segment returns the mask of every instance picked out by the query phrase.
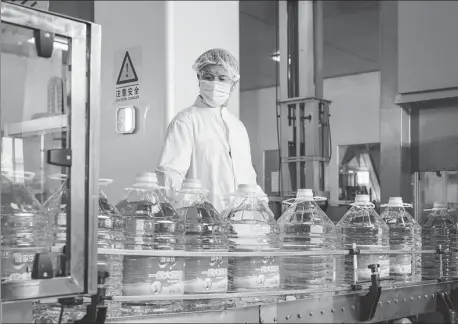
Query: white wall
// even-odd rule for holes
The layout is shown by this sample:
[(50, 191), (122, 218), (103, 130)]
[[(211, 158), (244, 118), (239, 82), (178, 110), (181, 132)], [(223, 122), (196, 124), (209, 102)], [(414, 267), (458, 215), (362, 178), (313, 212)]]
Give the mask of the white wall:
[[(331, 192), (331, 202), (338, 200), (338, 146), (343, 145), (380, 142), (380, 120), (379, 105), (380, 89), (379, 72), (368, 73), (328, 79), (324, 79), (324, 97), (334, 102), (330, 105), (331, 121), (331, 130), (333, 150), (333, 156), (328, 168), (328, 186)], [(241, 119), (247, 127), (250, 139), (253, 162), (258, 174), (258, 183), (262, 186), (264, 176), (262, 166), (262, 159), (264, 150), (278, 149), (276, 133), (276, 87), (241, 92)]]
[[(165, 39), (165, 3), (161, 1), (95, 1), (95, 23), (102, 25), (102, 53), (100, 145), (100, 177), (114, 179), (114, 183), (106, 188), (106, 192), (112, 200), (117, 200), (122, 196), (124, 188), (135, 181), (136, 171), (154, 171), (159, 157), (164, 134), (163, 115), (166, 89), (164, 84), (165, 76), (165, 53), (164, 49)], [(144, 123), (137, 134), (131, 135), (121, 135), (116, 133), (115, 126), (115, 113), (117, 107), (114, 103), (116, 74), (121, 67), (115, 66), (114, 58), (117, 51), (136, 45), (142, 45), (142, 57), (141, 86), (140, 100), (138, 104), (142, 117), (149, 106)]]
[[(154, 171), (157, 165), (168, 123), (180, 110), (193, 104), (198, 94), (198, 83), (192, 65), (197, 57), (206, 50), (216, 47), (226, 48), (238, 58), (239, 52), (238, 1), (134, 1), (95, 1), (95, 23), (102, 25), (102, 66), (100, 148), (100, 176), (115, 179), (114, 183), (107, 188), (107, 193), (112, 200), (119, 199), (123, 194), (123, 189), (135, 181), (135, 176), (138, 171)], [(120, 135), (115, 132), (115, 120), (114, 89), (116, 77), (120, 67), (114, 65), (115, 52), (136, 45), (142, 45), (142, 61), (140, 81), (141, 86), (140, 101), (136, 104), (140, 110), (140, 115), (144, 117), (138, 133), (133, 135)], [(237, 89), (232, 98), (229, 109), (237, 116), (239, 111), (239, 94)]]
[[(239, 56), (239, 1), (166, 1), (169, 9), (173, 14), (173, 32), (168, 37), (173, 36), (174, 41), (173, 67), (173, 76), (174, 106), (171, 118), (182, 109), (193, 104), (199, 91), (196, 73), (192, 69), (193, 64), (200, 54), (211, 48), (223, 48), (229, 50), (238, 60)], [(237, 87), (232, 97), (228, 109), (238, 117), (239, 113), (239, 92)]]

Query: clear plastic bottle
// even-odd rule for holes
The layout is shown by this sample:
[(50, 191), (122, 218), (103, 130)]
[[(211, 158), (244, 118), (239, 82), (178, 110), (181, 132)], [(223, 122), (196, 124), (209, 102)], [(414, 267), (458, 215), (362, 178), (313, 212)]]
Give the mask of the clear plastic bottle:
[[(143, 173), (137, 174), (137, 182), (127, 189), (127, 196), (118, 203), (117, 207), (124, 219), (126, 228), (125, 234), (126, 238), (125, 249), (142, 250), (182, 250), (184, 241), (184, 222), (170, 202), (165, 199), (163, 188), (158, 186), (155, 173)], [(175, 296), (184, 294), (184, 258), (164, 256), (157, 257), (145, 256), (126, 256), (124, 257), (123, 274), (123, 296), (162, 295)], [(123, 315), (139, 315), (155, 313), (174, 312), (182, 311), (183, 301), (176, 300), (159, 300), (147, 302), (143, 301), (123, 303)]]
[(47, 218), (40, 204), (27, 187), (28, 182), (32, 180), (35, 174), (30, 172), (15, 172), (2, 170), (1, 179), (1, 232), (2, 236), (1, 240), (2, 248), (1, 277), (2, 282), (9, 281), (30, 280), (33, 263), (36, 253), (41, 253), (49, 251), (49, 235)]
[[(423, 249), (428, 250), (436, 250), (440, 244), (445, 252), (442, 258), (443, 262), (443, 276), (445, 279), (458, 278), (458, 262), (457, 258), (458, 240), (457, 236), (458, 232), (456, 223), (450, 215), (449, 211), (445, 204), (435, 202), (427, 218), (421, 223), (422, 233), (422, 239)], [(424, 254), (422, 257), (422, 276), (424, 280), (437, 280), (440, 276), (440, 260), (438, 254)]]
[[(265, 200), (266, 196), (262, 196), (256, 192), (256, 186), (241, 184), (238, 188), (233, 201), (229, 208), (223, 212), (223, 217), (230, 223), (230, 240), (235, 252), (262, 252), (277, 251), (279, 248), (279, 228), (274, 216)], [(231, 257), (229, 263), (230, 285), (230, 290), (234, 292), (246, 292), (264, 290), (278, 290), (280, 287), (280, 272), (279, 267), (280, 261), (278, 257), (270, 256), (250, 257)], [(273, 302), (278, 301), (278, 297), (272, 296), (263, 297), (243, 298), (237, 302), (241, 306), (248, 304), (255, 304), (263, 302)]]
[[(336, 249), (336, 228), (334, 224), (315, 202), (313, 195), (313, 191), (309, 189), (298, 189), (297, 196), (292, 202), (290, 206), (277, 221), (280, 229), (280, 237), (283, 251), (331, 251)], [(314, 256), (288, 256), (282, 258), (282, 263), (281, 276), (282, 286), (286, 289), (313, 289), (332, 288), (334, 280), (334, 257), (329, 255), (318, 255)]]
[[(112, 183), (112, 179), (99, 179), (98, 230), (98, 247), (109, 249), (122, 249), (124, 242), (124, 226), (122, 218), (118, 210), (112, 205), (107, 196), (103, 191), (102, 187)], [(54, 237), (53, 244), (55, 251), (61, 251), (66, 242), (67, 226), (67, 204), (69, 197), (69, 193), (66, 180), (68, 178), (63, 174), (53, 174), (49, 179), (63, 181), (58, 190), (53, 193), (44, 204), (44, 208), (52, 222), (53, 233)], [(105, 270), (109, 273), (109, 277), (105, 280), (106, 296), (120, 296), (122, 287), (122, 276), (123, 256), (120, 254), (98, 254), (98, 268)], [(61, 306), (55, 299), (41, 300), (42, 306), (37, 308), (44, 313), (40, 316), (49, 320), (58, 322)], [(80, 305), (71, 307), (65, 307), (63, 315), (68, 321), (73, 320), (81, 319), (86, 312), (86, 305)], [(107, 300), (105, 303), (108, 307), (107, 317), (119, 317), (121, 314), (121, 303)], [(53, 259), (56, 269), (60, 269), (59, 259), (55, 256)]]
[(421, 281), (421, 227), (410, 214), (406, 211), (405, 207), (412, 207), (403, 203), (402, 197), (391, 197), (385, 209), (380, 216), (389, 226), (389, 242), (391, 250), (397, 250), (418, 251), (418, 254), (412, 254), (390, 255), (390, 277), (394, 277), (394, 282), (416, 282)]
[[(228, 241), (227, 224), (221, 217), (217, 211), (205, 197), (206, 192), (202, 189), (200, 181), (196, 179), (185, 179), (181, 189), (177, 191), (176, 202), (177, 211), (185, 222), (186, 231), (185, 238), (185, 250), (198, 252), (201, 251), (214, 252), (219, 251), (228, 252)], [(214, 257), (190, 257), (186, 258), (185, 278), (185, 294), (193, 294), (226, 293), (228, 288), (228, 257), (212, 256)], [(186, 300), (185, 307), (187, 311), (219, 310), (225, 307), (225, 300), (217, 299), (206, 299), (203, 297), (198, 300)]]
[[(365, 252), (368, 250), (374, 251), (389, 250), (389, 227), (381, 218), (374, 209), (375, 206), (370, 202), (369, 195), (357, 195), (354, 203), (350, 209), (343, 217), (336, 226), (337, 236), (340, 241), (339, 246), (350, 250), (355, 242), (357, 244), (356, 248)], [(379, 272), (380, 278), (388, 278), (390, 269), (389, 264), (389, 256), (385, 254), (361, 254), (357, 256), (357, 279), (354, 275), (354, 264), (352, 255), (343, 256), (338, 264), (337, 271), (337, 283), (346, 285), (350, 285), (354, 284), (354, 279), (361, 283), (370, 281), (371, 277), (371, 270), (367, 267), (371, 264), (380, 264)]]
[[(98, 217), (98, 248), (113, 249), (123, 249), (125, 238), (124, 234), (125, 228), (123, 219), (117, 209), (109, 200), (102, 188), (107, 185), (111, 184), (113, 180), (107, 179), (99, 179), (99, 194)], [(98, 254), (98, 269), (107, 271), (109, 275), (105, 280), (105, 291), (107, 296), (122, 296), (123, 266), (123, 254)], [(108, 300), (104, 302), (108, 306), (107, 317), (117, 317), (121, 316), (121, 302)]]

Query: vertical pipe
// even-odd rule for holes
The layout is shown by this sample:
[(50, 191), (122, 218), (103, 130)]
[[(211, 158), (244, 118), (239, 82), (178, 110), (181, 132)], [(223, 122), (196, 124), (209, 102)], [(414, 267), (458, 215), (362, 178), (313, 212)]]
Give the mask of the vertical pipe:
[(175, 106), (175, 82), (174, 78), (175, 76), (174, 71), (175, 59), (174, 50), (175, 52), (174, 43), (175, 36), (174, 33), (174, 23), (175, 25), (174, 16), (174, 1), (165, 1), (165, 56), (166, 58), (165, 75), (166, 98), (164, 108), (164, 125), (166, 130), (168, 125), (173, 118), (175, 114), (174, 108)]
[(411, 121), (408, 111), (395, 104), (395, 99), (398, 93), (398, 7), (399, 3), (395, 1), (380, 1), (381, 11), (380, 17), (381, 25), (381, 52), (380, 63), (381, 67), (380, 76), (380, 127), (381, 149), (381, 170), (380, 174), (381, 196), (381, 201), (387, 201), (390, 196), (400, 196), (406, 201), (412, 196), (411, 173)]

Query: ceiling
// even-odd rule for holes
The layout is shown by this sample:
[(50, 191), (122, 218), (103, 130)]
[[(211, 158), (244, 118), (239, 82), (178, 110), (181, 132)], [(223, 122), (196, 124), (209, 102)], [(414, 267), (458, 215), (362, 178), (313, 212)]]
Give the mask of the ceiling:
[[(324, 78), (379, 70), (380, 33), (379, 22), (379, 1), (367, 1), (323, 1), (323, 8), (324, 16), (323, 20), (324, 34), (323, 63), (323, 74)], [(240, 39), (241, 91), (268, 87), (276, 85), (276, 75), (277, 63), (273, 61), (271, 56), (277, 49), (277, 1), (251, 1), (241, 0), (240, 5)]]

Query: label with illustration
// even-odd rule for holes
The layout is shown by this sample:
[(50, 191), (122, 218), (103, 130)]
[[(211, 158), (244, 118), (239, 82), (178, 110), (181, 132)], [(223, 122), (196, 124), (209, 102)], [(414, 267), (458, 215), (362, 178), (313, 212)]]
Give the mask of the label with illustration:
[(195, 293), (218, 292), (226, 292), (228, 287), (228, 258), (224, 257), (214, 256), (215, 257), (199, 258), (189, 258), (186, 262), (187, 271), (185, 289), (187, 293)]
[(157, 257), (131, 257), (125, 256), (124, 274), (123, 295), (152, 295), (156, 294), (161, 295), (180, 295), (184, 293), (184, 283), (183, 278), (185, 261), (184, 263), (184, 258), (169, 257), (167, 256)]
[(236, 274), (234, 277), (234, 285), (237, 289), (241, 288), (248, 289), (273, 288), (278, 288), (280, 284), (280, 274), (278, 260), (274, 257), (254, 257), (252, 258), (242, 258), (236, 259)]
[(2, 280), (12, 281), (27, 280), (31, 280), (31, 275), (35, 253), (30, 251), (26, 252), (2, 251), (2, 270), (1, 268), (2, 276), (1, 274)]

